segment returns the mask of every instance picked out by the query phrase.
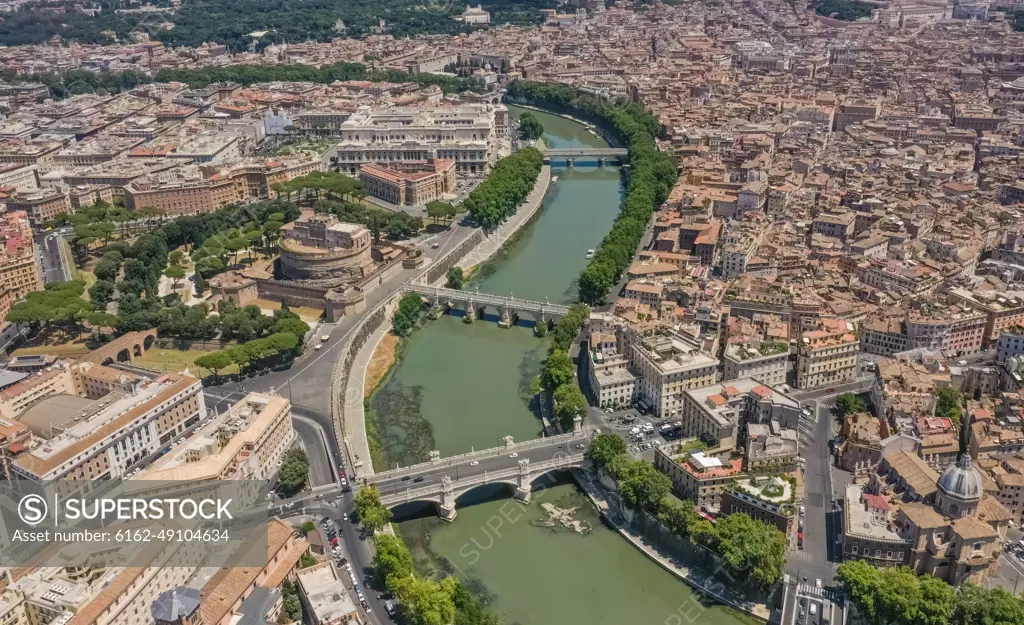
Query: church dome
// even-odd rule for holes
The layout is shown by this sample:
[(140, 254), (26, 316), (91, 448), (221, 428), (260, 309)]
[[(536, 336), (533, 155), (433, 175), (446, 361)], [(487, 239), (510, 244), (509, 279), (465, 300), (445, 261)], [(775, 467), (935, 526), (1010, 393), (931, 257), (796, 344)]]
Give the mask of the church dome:
[(938, 488), (947, 495), (962, 500), (977, 500), (981, 498), (983, 491), (981, 472), (974, 468), (969, 454), (963, 452), (958, 458), (956, 463), (948, 467), (942, 474), (937, 483)]

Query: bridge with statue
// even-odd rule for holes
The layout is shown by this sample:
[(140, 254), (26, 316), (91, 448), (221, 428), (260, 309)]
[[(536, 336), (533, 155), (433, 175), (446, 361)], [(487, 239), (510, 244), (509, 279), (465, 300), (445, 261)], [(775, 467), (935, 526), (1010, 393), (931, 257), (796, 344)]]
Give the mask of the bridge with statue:
[(554, 160), (564, 160), (570, 168), (574, 165), (576, 161), (596, 161), (599, 166), (604, 166), (607, 159), (615, 159), (621, 162), (627, 157), (628, 151), (624, 148), (608, 148), (583, 147), (579, 148), (547, 148), (544, 152), (544, 163), (549, 164)]
[(433, 502), (437, 508), (439, 516), (448, 521), (455, 520), (457, 500), (472, 489), (482, 486), (496, 484), (508, 484), (518, 501), (529, 503), (533, 486), (539, 479), (553, 472), (582, 466), (591, 438), (591, 431), (581, 426), (582, 422), (579, 418), (572, 433), (543, 438), (515, 444), (510, 436), (506, 436), (504, 446), (441, 459), (438, 452), (433, 452), (431, 461), (375, 474), (366, 478), (366, 484), (376, 487), (381, 494), (381, 501), (388, 508), (411, 502)]
[(471, 291), (410, 284), (405, 287), (405, 291), (416, 293), (428, 299), (434, 308), (439, 309), (459, 307), (463, 310), (468, 321), (473, 321), (488, 308), (496, 309), (500, 315), (499, 326), (510, 327), (518, 316), (524, 313), (531, 314), (538, 325), (545, 325), (549, 320), (556, 321), (568, 313), (568, 306), (515, 298), (512, 294), (507, 297)]

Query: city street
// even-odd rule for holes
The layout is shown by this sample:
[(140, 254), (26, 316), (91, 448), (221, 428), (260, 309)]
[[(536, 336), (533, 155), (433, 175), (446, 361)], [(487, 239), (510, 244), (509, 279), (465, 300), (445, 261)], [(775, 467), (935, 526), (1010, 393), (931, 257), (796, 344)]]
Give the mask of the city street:
[(40, 266), (44, 283), (56, 283), (70, 281), (72, 276), (70, 264), (70, 259), (67, 259), (62, 241), (62, 236), (56, 232), (42, 233), (36, 235), (36, 244), (39, 250), (40, 258)]
[(815, 398), (802, 400), (804, 406), (810, 408), (811, 416), (801, 415), (799, 434), (801, 455), (804, 459), (804, 546), (789, 555), (787, 571), (801, 582), (806, 578), (812, 585), (815, 579), (821, 579), (826, 586), (832, 582), (836, 567), (842, 558), (837, 540), (842, 536), (843, 500), (846, 485), (852, 481), (851, 475), (835, 467), (828, 443), (838, 431), (838, 423), (833, 414), (836, 396), (846, 392), (865, 392), (871, 381), (862, 379), (843, 385), (837, 385), (831, 394), (825, 389), (805, 393)]

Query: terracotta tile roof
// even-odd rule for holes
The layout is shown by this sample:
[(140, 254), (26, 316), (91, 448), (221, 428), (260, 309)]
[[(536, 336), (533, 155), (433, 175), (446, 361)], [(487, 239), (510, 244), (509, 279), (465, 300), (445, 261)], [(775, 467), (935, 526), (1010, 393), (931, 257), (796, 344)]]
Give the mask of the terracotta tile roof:
[[(204, 622), (208, 625), (216, 625), (227, 615), (234, 605), (245, 597), (255, 585), (261, 574), (267, 571), (266, 567), (251, 566), (223, 568), (212, 577), (203, 588), (201, 610)], [(279, 519), (275, 518), (269, 522), (268, 533), (267, 561), (271, 562), (287, 545), (293, 530)], [(253, 549), (262, 549), (263, 545), (253, 545)], [(260, 585), (267, 586), (266, 581)], [(301, 544), (306, 545), (303, 539)]]

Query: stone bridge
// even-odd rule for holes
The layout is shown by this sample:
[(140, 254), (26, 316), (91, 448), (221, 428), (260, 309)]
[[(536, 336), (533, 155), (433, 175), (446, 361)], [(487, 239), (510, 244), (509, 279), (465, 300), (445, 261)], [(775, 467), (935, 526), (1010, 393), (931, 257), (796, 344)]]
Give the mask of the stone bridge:
[(535, 463), (526, 458), (518, 460), (516, 467), (494, 471), (484, 471), (470, 476), (462, 476), (455, 480), (449, 475), (443, 475), (439, 481), (428, 485), (382, 494), (381, 501), (388, 509), (404, 503), (419, 501), (432, 502), (437, 506), (439, 517), (450, 522), (456, 518), (456, 503), (459, 497), (479, 486), (494, 484), (508, 484), (513, 491), (515, 500), (525, 503), (530, 501), (533, 483), (544, 475), (552, 471), (582, 466), (586, 455), (574, 449), (575, 453), (568, 453)]
[(496, 309), (500, 315), (499, 326), (510, 327), (513, 323), (513, 318), (523, 313), (532, 314), (538, 326), (545, 324), (550, 320), (554, 321), (567, 314), (569, 307), (561, 305), (515, 298), (512, 294), (507, 297), (471, 291), (459, 290), (421, 285), (410, 284), (405, 287), (405, 291), (420, 294), (431, 302), (432, 306), (437, 308), (460, 307), (465, 311), (465, 320), (474, 321), (478, 315), (489, 307)]
[(595, 148), (586, 147), (582, 148), (549, 148), (544, 151), (544, 163), (549, 165), (552, 160), (566, 160), (569, 167), (573, 166), (576, 160), (580, 160), (597, 161), (598, 166), (603, 166), (606, 160), (614, 158), (621, 161), (627, 157), (628, 151), (623, 148)]
[(577, 418), (572, 432), (518, 443), (514, 443), (511, 436), (504, 437), (504, 446), (466, 453), (462, 455), (441, 459), (438, 452), (432, 452), (430, 461), (375, 474), (366, 478), (365, 483), (378, 489), (383, 503), (389, 508), (406, 503), (420, 501), (435, 503), (441, 517), (449, 521), (455, 518), (455, 503), (458, 498), (473, 488), (490, 484), (509, 484), (518, 500), (528, 503), (533, 483), (542, 476), (553, 471), (582, 466), (594, 429), (582, 426), (582, 418)]

